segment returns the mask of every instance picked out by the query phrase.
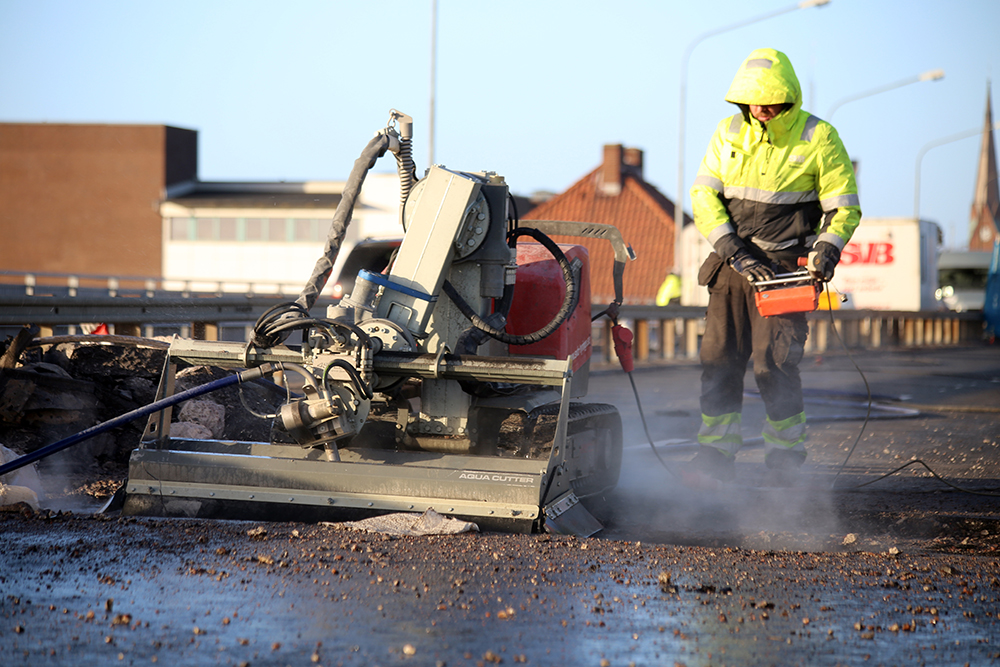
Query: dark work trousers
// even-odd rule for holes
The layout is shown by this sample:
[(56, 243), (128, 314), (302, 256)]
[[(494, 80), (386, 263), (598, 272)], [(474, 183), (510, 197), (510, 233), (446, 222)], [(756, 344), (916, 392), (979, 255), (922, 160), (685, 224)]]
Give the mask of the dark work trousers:
[(768, 452), (780, 448), (804, 451), (805, 433), (805, 418), (798, 365), (803, 355), (808, 329), (805, 313), (798, 313), (766, 318), (760, 315), (754, 300), (755, 289), (748, 281), (725, 263), (709, 285), (710, 298), (701, 350), (702, 374), (701, 408), (704, 422), (698, 440), (704, 444), (711, 444), (733, 455), (743, 443), (739, 432), (745, 376), (748, 362), (752, 358), (756, 382), (767, 413), (767, 423), (764, 428), (765, 444)]

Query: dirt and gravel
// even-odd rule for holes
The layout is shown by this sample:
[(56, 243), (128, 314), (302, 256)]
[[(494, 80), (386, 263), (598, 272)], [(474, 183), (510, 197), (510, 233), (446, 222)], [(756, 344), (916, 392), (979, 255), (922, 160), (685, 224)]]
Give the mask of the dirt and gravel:
[[(757, 442), (763, 409), (755, 396), (747, 395), (744, 422), (749, 447), (739, 454), (736, 482), (692, 490), (678, 483), (650, 451), (628, 379), (619, 371), (596, 369), (588, 400), (616, 405), (624, 416), (626, 451), (619, 487), (592, 507), (607, 526), (596, 538), (485, 533), (430, 537), (392, 537), (312, 524), (174, 520), (93, 515), (91, 511), (125, 471), (114, 464), (41, 469), (62, 510), (1, 512), (0, 527), (5, 543), (0, 558), (0, 664), (465, 665), (516, 664), (561, 665), (923, 664), (985, 665), (1000, 662), (1000, 497), (1000, 349), (979, 347), (854, 354), (877, 400), (868, 423), (865, 383), (844, 354), (807, 357), (802, 366), (811, 424), (810, 455), (801, 477), (789, 488), (771, 486)], [(633, 375), (657, 450), (671, 469), (689, 457), (699, 417), (697, 365), (674, 363), (640, 368)], [(878, 478), (909, 462), (910, 466), (884, 479)]]
[(724, 547), (712, 548), (564, 536), (480, 534), (415, 538), (362, 534), (326, 526), (66, 516), (5, 516), (0, 521), (6, 543), (0, 580), (0, 653), (5, 664), (40, 664), (435, 665), (537, 664), (542, 665), (989, 664), (999, 658), (1000, 566), (995, 558), (956, 554), (937, 556), (843, 550), (817, 553)]

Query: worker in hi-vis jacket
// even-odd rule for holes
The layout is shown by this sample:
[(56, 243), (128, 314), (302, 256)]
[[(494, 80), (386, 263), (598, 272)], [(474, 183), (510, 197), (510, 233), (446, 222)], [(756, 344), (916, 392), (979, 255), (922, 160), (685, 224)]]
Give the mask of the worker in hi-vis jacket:
[(767, 412), (764, 434), (767, 466), (786, 477), (805, 461), (806, 424), (798, 366), (804, 351), (807, 329), (805, 312), (763, 318), (755, 307), (753, 282), (772, 278), (775, 272), (794, 272), (800, 258), (806, 257), (808, 272), (817, 280), (830, 281), (843, 249), (859, 223), (861, 212), (852, 163), (834, 127), (802, 109), (801, 88), (787, 55), (772, 49), (757, 49), (742, 63), (725, 98), (740, 110), (718, 124), (691, 191), (695, 225), (715, 248), (699, 271), (699, 283), (708, 286), (710, 297), (701, 351), (702, 375), (700, 446), (690, 466), (723, 481), (734, 478), (734, 456), (742, 445), (741, 414), (747, 360), (753, 359), (754, 375)]

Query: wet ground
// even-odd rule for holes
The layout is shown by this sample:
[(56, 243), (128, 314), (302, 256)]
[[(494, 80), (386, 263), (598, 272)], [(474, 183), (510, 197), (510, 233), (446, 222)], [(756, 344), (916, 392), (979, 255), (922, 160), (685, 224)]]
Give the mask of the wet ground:
[[(0, 664), (507, 665), (994, 664), (1000, 660), (1000, 416), (1000, 351), (992, 347), (927, 352), (859, 354), (857, 360), (884, 409), (875, 409), (845, 467), (867, 411), (864, 382), (844, 355), (806, 358), (802, 366), (812, 424), (809, 459), (801, 477), (790, 489), (769, 486), (760, 445), (739, 453), (736, 482), (717, 488), (690, 489), (679, 485), (648, 448), (627, 376), (603, 371), (592, 376), (590, 400), (618, 404), (626, 427), (626, 454), (621, 483), (598, 512), (608, 527), (596, 537), (485, 534), (393, 538), (316, 525), (119, 518), (76, 513), (0, 513)], [(673, 364), (634, 372), (652, 438), (669, 467), (692, 456), (687, 442), (698, 423), (698, 368), (690, 364)], [(760, 433), (760, 400), (747, 396), (744, 424), (747, 439)], [(915, 464), (879, 482), (878, 477), (914, 460), (922, 461), (957, 491)]]
[[(810, 434), (809, 453), (801, 478), (790, 488), (774, 488), (764, 463), (764, 449), (759, 433), (765, 417), (760, 399), (749, 390), (744, 403), (744, 437), (748, 445), (737, 455), (737, 478), (733, 483), (695, 490), (684, 487), (652, 454), (628, 379), (614, 373), (600, 377), (601, 391), (616, 397), (625, 425), (626, 456), (622, 478), (609, 504), (607, 536), (694, 545), (819, 550), (835, 548), (848, 534), (854, 534), (861, 548), (878, 551), (894, 547), (912, 552), (952, 550), (997, 555), (1000, 544), (1000, 348), (965, 348), (936, 351), (861, 353), (806, 358), (801, 366)], [(687, 365), (633, 373), (651, 435), (666, 465), (673, 469), (693, 455), (691, 437), (700, 425), (698, 366)], [(869, 414), (866, 381), (875, 400)], [(754, 389), (752, 374), (747, 374), (746, 389)]]
[(986, 664), (997, 658), (1000, 567), (994, 558), (963, 555), (938, 556), (860, 552), (810, 553), (732, 548), (682, 547), (615, 540), (541, 536), (477, 535), (393, 539), (318, 526), (85, 518), (21, 521), (7, 516), (2, 522), (6, 543), (0, 618), (4, 664), (195, 664), (464, 665), (514, 663), (566, 665), (919, 664)]

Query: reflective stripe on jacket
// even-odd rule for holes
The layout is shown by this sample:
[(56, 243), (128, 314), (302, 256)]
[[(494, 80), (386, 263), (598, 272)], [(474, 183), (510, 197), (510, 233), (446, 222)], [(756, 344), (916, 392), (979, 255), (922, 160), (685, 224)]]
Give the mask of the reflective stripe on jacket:
[[(743, 63), (725, 99), (740, 106), (740, 113), (719, 122), (690, 193), (696, 227), (712, 242), (732, 231), (767, 254), (802, 257), (817, 236), (843, 249), (860, 221), (861, 214), (853, 167), (834, 127), (801, 109), (801, 89), (787, 56), (772, 49), (758, 49)], [(749, 104), (788, 104), (788, 108), (764, 125), (749, 113)]]

